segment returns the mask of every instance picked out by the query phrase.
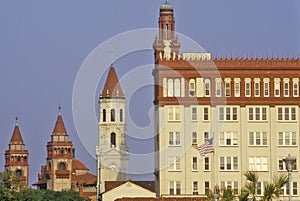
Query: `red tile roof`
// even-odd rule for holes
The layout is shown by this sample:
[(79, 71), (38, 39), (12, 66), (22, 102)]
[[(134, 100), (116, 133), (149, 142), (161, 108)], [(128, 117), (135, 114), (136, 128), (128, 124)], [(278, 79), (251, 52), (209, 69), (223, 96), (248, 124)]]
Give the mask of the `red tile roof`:
[(53, 132), (53, 134), (67, 134), (64, 124), (61, 114), (59, 114), (57, 118), (55, 126)]
[(23, 141), (20, 130), (19, 131), (19, 127), (20, 126), (16, 125), (13, 132), (12, 137), (10, 141), (11, 144), (24, 144)]
[(97, 180), (97, 176), (94, 175), (90, 173), (85, 173), (87, 174), (79, 175), (72, 175), (72, 181), (79, 182), (77, 183), (82, 183), (84, 185), (90, 185), (95, 184), (96, 186)]
[(78, 160), (73, 158), (72, 163), (72, 170), (87, 170), (88, 171), (89, 170), (82, 162)]
[(106, 96), (111, 97), (120, 96), (124, 96), (123, 92), (119, 83), (119, 80), (116, 73), (114, 68), (112, 64), (111, 67), (110, 67), (106, 81), (101, 95), (105, 97)]

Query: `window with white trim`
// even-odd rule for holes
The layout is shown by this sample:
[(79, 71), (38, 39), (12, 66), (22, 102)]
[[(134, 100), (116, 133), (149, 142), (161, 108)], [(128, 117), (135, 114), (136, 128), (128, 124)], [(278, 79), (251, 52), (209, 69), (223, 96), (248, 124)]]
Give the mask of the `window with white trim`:
[(219, 107), (219, 120), (222, 121), (237, 121), (237, 107)]
[(180, 115), (181, 117), (180, 112), (180, 107), (178, 106), (171, 106), (169, 107), (168, 108), (168, 121), (180, 121)]
[(251, 78), (246, 78), (245, 81), (245, 95), (246, 97), (250, 97), (251, 95)]
[(238, 144), (237, 136), (237, 132), (223, 132), (221, 133), (220, 134), (220, 146), (237, 146)]
[(289, 97), (289, 78), (284, 78), (283, 82), (284, 92), (284, 97)]
[(203, 135), (204, 142), (208, 141), (209, 139), (209, 132), (204, 132)]
[(168, 79), (167, 84), (168, 94), (167, 92), (168, 96), (169, 97), (173, 97), (174, 87), (173, 79)]
[(197, 112), (197, 108), (196, 107), (192, 107), (191, 110), (191, 120), (193, 121), (197, 121), (197, 115), (198, 117)]
[(190, 79), (189, 82), (189, 96), (194, 97), (195, 95), (195, 79)]
[(226, 97), (230, 97), (231, 95), (231, 79), (229, 78), (225, 78), (225, 95)]
[(268, 78), (264, 78), (263, 83), (264, 81), (264, 97), (269, 97), (270, 95), (270, 79)]
[(278, 145), (281, 146), (296, 146), (296, 132), (278, 132)]
[(193, 195), (198, 195), (198, 181), (193, 181)]
[[(298, 187), (297, 182), (292, 182), (292, 196), (297, 196), (298, 194)], [(282, 190), (280, 194), (284, 196), (288, 196), (289, 194), (289, 185), (285, 185), (283, 188), (283, 192)]]
[[(285, 161), (284, 163), (283, 159), (286, 157), (279, 157), (278, 162), (278, 170), (281, 171), (286, 171)], [(297, 170), (297, 159), (294, 164), (293, 162), (292, 170)]]
[(197, 141), (198, 141), (197, 132), (192, 132), (192, 145), (197, 145), (198, 144)]
[(221, 78), (217, 78), (215, 79), (216, 91), (216, 97), (221, 97), (221, 92), (222, 94), (221, 90), (222, 84), (221, 85), (222, 81)]
[(209, 157), (205, 157), (204, 160), (204, 171), (210, 171), (210, 164)]
[(297, 78), (293, 78), (293, 97), (299, 97), (299, 79)]
[(170, 181), (169, 184), (169, 194), (172, 195), (180, 195), (181, 193), (181, 185), (180, 181)]
[(234, 93), (235, 97), (240, 97), (240, 78), (234, 78)]
[(204, 107), (203, 110), (203, 121), (209, 121), (209, 118), (210, 114), (209, 116), (210, 111), (209, 113), (209, 107)]
[(249, 157), (249, 170), (254, 171), (268, 171), (268, 166), (267, 157), (263, 157), (257, 156), (259, 157)]
[(196, 157), (192, 157), (192, 171), (198, 171), (198, 158)]
[(204, 83), (205, 85), (205, 97), (210, 97), (211, 89), (210, 79), (205, 79)]
[(276, 97), (280, 97), (280, 78), (274, 78), (274, 96)]
[(296, 107), (278, 107), (277, 110), (277, 120), (280, 121), (296, 121)]
[(234, 171), (238, 170), (238, 157), (220, 157), (220, 167), (219, 167), (221, 171)]
[(251, 121), (266, 121), (267, 119), (267, 108), (265, 107), (249, 107), (248, 112), (249, 110), (248, 120)]
[(267, 146), (267, 132), (261, 132), (257, 131), (259, 132), (249, 132), (249, 146)]
[(180, 132), (169, 132), (169, 146), (179, 146), (180, 144)]
[(205, 181), (204, 184), (204, 188), (205, 186), (204, 190), (204, 194), (205, 194), (209, 193), (210, 189), (210, 185), (209, 181)]
[(260, 97), (260, 78), (255, 78), (254, 81), (254, 96), (256, 97)]
[(180, 158), (177, 156), (173, 156), (169, 157), (169, 171), (180, 171)]
[(175, 79), (174, 82), (174, 96), (176, 97), (180, 97), (180, 79)]
[(265, 182), (261, 181), (258, 181), (257, 183), (257, 187), (256, 191), (257, 195), (262, 196), (264, 195), (264, 188), (267, 183), (268, 182), (263, 181)]
[(221, 181), (220, 184), (221, 190), (226, 190), (224, 189), (232, 190), (234, 195), (237, 195), (238, 193), (238, 182), (236, 181)]

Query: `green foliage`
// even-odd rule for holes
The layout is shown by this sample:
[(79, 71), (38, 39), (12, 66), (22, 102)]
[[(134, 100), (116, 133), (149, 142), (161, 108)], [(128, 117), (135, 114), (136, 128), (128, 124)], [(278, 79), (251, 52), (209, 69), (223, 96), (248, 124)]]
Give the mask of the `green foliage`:
[(256, 194), (257, 190), (258, 176), (256, 172), (250, 171), (246, 171), (244, 174), (244, 175), (246, 178), (246, 182), (244, 186), (241, 191), (241, 194), (239, 198), (240, 201), (245, 200), (256, 201), (257, 199)]
[(233, 201), (235, 198), (235, 196), (232, 190), (230, 189), (225, 189), (227, 188), (220, 190), (219, 186), (215, 186), (214, 189), (210, 189), (208, 193), (206, 193), (206, 200), (208, 201), (212, 201), (213, 199), (213, 195), (216, 194), (218, 195), (220, 201)]

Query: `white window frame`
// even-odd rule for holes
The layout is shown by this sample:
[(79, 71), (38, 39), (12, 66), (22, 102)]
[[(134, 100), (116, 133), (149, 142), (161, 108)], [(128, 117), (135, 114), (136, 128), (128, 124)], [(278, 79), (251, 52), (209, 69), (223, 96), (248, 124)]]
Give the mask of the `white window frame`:
[(207, 122), (210, 121), (210, 107), (203, 107), (203, 121)]
[(238, 146), (238, 133), (236, 132), (221, 132), (220, 135), (220, 140), (219, 145), (222, 146)]
[(169, 137), (168, 135), (169, 139), (168, 139), (169, 141), (169, 146), (180, 146), (181, 144), (181, 139), (180, 139), (181, 137), (180, 132), (172, 131), (173, 132), (169, 132)]
[(198, 108), (196, 107), (191, 107), (191, 121), (197, 121), (198, 119)]
[(268, 158), (264, 156), (256, 156), (254, 157), (249, 157), (249, 170), (252, 171), (268, 171)]
[[(284, 159), (287, 157), (279, 157), (278, 160), (278, 171), (286, 172), (286, 168), (285, 163), (283, 160)], [(297, 158), (294, 164), (293, 162), (293, 166), (292, 169), (293, 171), (297, 171)]]
[(220, 184), (220, 189), (223, 190), (225, 189), (232, 190), (234, 195), (238, 195), (239, 191), (238, 185), (238, 181), (221, 181)]
[(169, 171), (179, 171), (181, 170), (180, 157), (176, 156), (170, 156), (169, 159), (169, 164), (168, 162), (169, 166)]
[(168, 112), (168, 121), (181, 121), (181, 108), (178, 106), (170, 106), (167, 108)]
[(192, 156), (192, 171), (198, 171), (198, 158), (194, 156), (193, 158)]
[(167, 82), (167, 97), (173, 97), (174, 95), (174, 83), (173, 79), (168, 79)]
[[(169, 194), (172, 195), (180, 195), (181, 193), (181, 182), (179, 181), (170, 181), (169, 184)], [(173, 188), (173, 194), (171, 191)]]
[(299, 78), (293, 78), (293, 97), (299, 97)]
[(208, 139), (209, 141), (209, 132), (204, 132), (203, 135), (203, 143), (205, 143)]
[(192, 132), (192, 145), (196, 146), (198, 143), (197, 144), (198, 140), (198, 136), (197, 132)]
[(205, 91), (204, 96), (206, 97), (210, 97), (211, 95), (211, 84), (210, 79), (205, 79), (204, 82), (204, 88), (205, 86), (204, 90), (205, 88), (204, 93)]
[[(293, 181), (292, 184), (293, 187), (292, 192), (292, 196), (297, 196), (298, 194), (298, 185), (297, 181)], [(288, 185), (285, 185), (283, 188), (283, 194), (280, 195), (287, 196), (289, 195), (289, 190)]]
[(290, 83), (289, 85), (290, 79), (288, 78), (284, 78), (283, 81), (283, 91), (284, 97), (289, 97), (290, 95), (289, 88), (290, 90)]
[(297, 120), (297, 107), (291, 106), (278, 106), (276, 112), (277, 110), (277, 121), (288, 122), (288, 121), (291, 122), (296, 122)]
[(225, 78), (224, 82), (225, 80), (225, 97), (231, 97), (231, 78)]
[(279, 132), (278, 133), (278, 146), (297, 146), (297, 133), (295, 132), (285, 131), (281, 131)]
[(260, 97), (260, 78), (255, 78), (254, 81), (254, 96), (256, 97)]
[(234, 156), (228, 156), (226, 157), (220, 157), (219, 161), (220, 163), (219, 167), (219, 171), (238, 171), (238, 157)]
[(222, 95), (222, 82), (221, 78), (216, 78), (215, 81), (215, 87), (216, 85), (215, 89), (216, 87), (215, 92), (216, 92), (215, 95), (217, 97), (221, 97)]
[(274, 78), (274, 97), (280, 97), (280, 78)]
[(189, 82), (189, 96), (191, 97), (195, 97), (196, 95), (196, 84), (195, 79), (190, 79)]
[(253, 131), (255, 132), (249, 132), (249, 136), (248, 145), (251, 146), (268, 146), (268, 134), (267, 132), (255, 131), (257, 132)]
[(270, 95), (270, 79), (269, 78), (265, 78), (263, 79), (264, 85), (264, 97), (269, 97)]
[(245, 97), (251, 97), (251, 78), (245, 78)]
[(236, 97), (240, 97), (240, 80), (242, 79), (238, 78), (234, 78), (234, 96)]
[(198, 187), (199, 189), (198, 185), (198, 181), (193, 181), (193, 195), (198, 195)]
[(174, 92), (173, 93), (175, 97), (180, 97), (181, 89), (180, 91), (181, 87), (180, 80), (181, 79), (177, 78), (175, 79), (174, 80)]
[[(210, 158), (209, 157), (205, 157), (203, 160), (203, 170), (206, 171), (210, 171)], [(208, 165), (208, 169), (207, 167)]]
[(268, 183), (264, 181), (258, 181), (257, 184), (257, 188), (256, 192), (258, 196), (263, 196), (264, 195), (264, 191), (265, 185)]
[(267, 107), (263, 106), (259, 107), (248, 107), (248, 121), (268, 121), (267, 112)]
[(219, 114), (218, 117), (219, 115), (219, 121), (238, 121), (238, 107), (234, 106), (220, 106), (218, 110)]

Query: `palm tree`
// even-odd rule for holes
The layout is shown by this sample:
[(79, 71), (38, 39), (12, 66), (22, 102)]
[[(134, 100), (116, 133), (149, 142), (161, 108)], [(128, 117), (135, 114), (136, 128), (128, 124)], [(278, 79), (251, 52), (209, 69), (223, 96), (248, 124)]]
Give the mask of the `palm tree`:
[(206, 200), (211, 201), (213, 200), (213, 196), (214, 194), (218, 194), (219, 198), (220, 196), (220, 189), (218, 185), (217, 185), (213, 188), (215, 189), (210, 189), (209, 192), (208, 192), (205, 194), (207, 198)]
[(279, 197), (282, 191), (282, 189), (288, 182), (288, 176), (285, 174), (280, 174), (278, 175), (273, 177), (273, 183), (269, 183), (265, 185), (264, 190), (264, 196), (261, 198), (266, 201), (271, 201), (273, 197)]
[(239, 198), (240, 201), (243, 200), (247, 200), (254, 201), (258, 200), (256, 198), (257, 186), (258, 180), (258, 176), (256, 172), (250, 171), (246, 171), (244, 174), (244, 175), (246, 178), (246, 183), (244, 187), (242, 188), (241, 195)]
[(220, 201), (233, 201), (235, 197), (233, 190), (229, 189), (226, 189), (226, 188), (222, 190), (222, 194), (220, 198)]
[(207, 201), (212, 201), (213, 199), (213, 195), (216, 194), (217, 194), (220, 200), (221, 201), (233, 201), (235, 197), (233, 190), (225, 188), (225, 189), (220, 190), (219, 186), (217, 185), (213, 188), (215, 189), (210, 189), (208, 193), (206, 193)]

